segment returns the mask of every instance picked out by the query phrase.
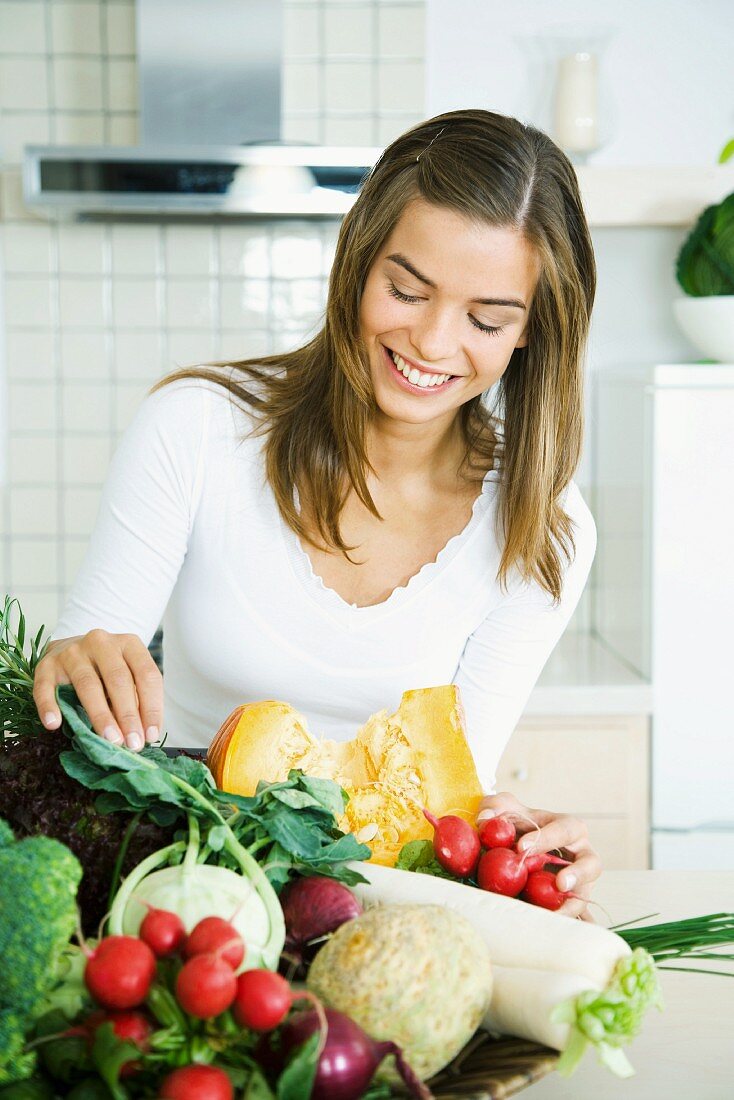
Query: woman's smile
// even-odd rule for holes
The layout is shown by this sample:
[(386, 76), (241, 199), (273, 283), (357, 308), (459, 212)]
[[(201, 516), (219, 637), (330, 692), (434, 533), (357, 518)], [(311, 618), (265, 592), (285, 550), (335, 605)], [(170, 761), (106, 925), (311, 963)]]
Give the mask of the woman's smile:
[(401, 388), (423, 395), (434, 394), (451, 388), (452, 384), (458, 381), (458, 376), (447, 373), (429, 372), (418, 369), (411, 361), (407, 361), (398, 353), (383, 345), (384, 360), (389, 374)]

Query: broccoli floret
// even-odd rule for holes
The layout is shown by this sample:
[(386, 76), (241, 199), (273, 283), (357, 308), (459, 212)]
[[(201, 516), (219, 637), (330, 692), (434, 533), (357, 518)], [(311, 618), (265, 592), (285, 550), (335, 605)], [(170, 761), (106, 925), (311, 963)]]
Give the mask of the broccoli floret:
[(0, 1085), (27, 1078), (32, 1073), (36, 1059), (22, 1054), (25, 1035), (31, 1028), (47, 991), (54, 982), (58, 962), (77, 924), (76, 894), (82, 873), (81, 866), (75, 856), (60, 842), (43, 836), (31, 837), (16, 841), (7, 823), (0, 818), (0, 958), (2, 962), (2, 981), (0, 985)]

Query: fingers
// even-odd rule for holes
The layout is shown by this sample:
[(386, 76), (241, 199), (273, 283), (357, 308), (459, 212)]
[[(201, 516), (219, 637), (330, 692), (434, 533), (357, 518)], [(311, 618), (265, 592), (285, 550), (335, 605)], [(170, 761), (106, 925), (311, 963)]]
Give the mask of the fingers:
[(477, 817), (477, 823), (481, 824), (481, 822), (512, 810), (523, 810), (524, 808), (514, 796), (507, 792), (503, 792), (497, 794), (486, 796), (482, 799)]
[(163, 718), (163, 678), (151, 655), (140, 639), (135, 636), (129, 636), (127, 643), (123, 647), (123, 654), (132, 673), (138, 698), (138, 706), (142, 728), (146, 742), (153, 742), (159, 739)]
[(557, 912), (563, 915), (593, 922), (593, 918), (589, 912), (588, 903), (591, 893), (591, 886), (588, 884), (580, 886), (574, 893), (578, 896), (566, 900)]
[(57, 678), (57, 666), (43, 657), (36, 667), (33, 686), (33, 698), (40, 718), (44, 726), (48, 729), (55, 729), (60, 726), (61, 718), (55, 696), (55, 688), (58, 683), (68, 682), (68, 680)]
[[(134, 751), (139, 751), (144, 745), (144, 729), (138, 706), (138, 697), (132, 672), (125, 660), (120, 646), (111, 641), (103, 641), (95, 648), (94, 659), (100, 674), (99, 690), (88, 690), (100, 709), (93, 714), (85, 705), (96, 730), (101, 731), (103, 736), (118, 743), (124, 739), (125, 745)], [(102, 705), (100, 694), (108, 696), (110, 706)], [(120, 738), (112, 737), (116, 728)]]
[[(163, 683), (161, 674), (141, 639), (134, 635), (114, 635), (102, 630), (94, 630), (81, 637), (66, 640), (40, 661), (35, 672), (33, 695), (41, 719), (48, 728), (55, 728), (61, 723), (55, 696), (56, 684), (71, 683), (96, 732), (114, 744), (124, 744), (135, 752), (143, 748), (146, 738), (150, 741), (158, 739), (163, 717)], [(45, 717), (56, 715), (55, 723)]]
[[(599, 877), (602, 871), (602, 866), (598, 854), (592, 849), (588, 847), (581, 850), (575, 855), (571, 866), (561, 870), (557, 877), (557, 882), (560, 889), (566, 891), (583, 892), (584, 888), (595, 882)], [(573, 855), (573, 851), (568, 853)]]
[[(520, 840), (518, 845), (521, 850), (533, 850), (539, 852), (549, 852), (555, 849), (566, 848), (575, 853), (582, 841), (584, 847), (588, 846), (588, 832), (584, 823), (571, 815), (546, 815), (545, 820), (539, 820), (540, 829), (526, 835)], [(539, 816), (536, 811), (535, 818)]]
[(572, 861), (570, 866), (559, 870), (556, 880), (559, 890), (577, 895), (567, 899), (557, 912), (564, 915), (594, 922), (587, 905), (592, 885), (602, 872), (601, 861), (589, 843), (587, 827), (583, 821), (570, 815), (561, 815), (525, 807), (508, 791), (484, 797), (477, 818), (477, 824), (502, 813), (514, 822), (519, 838), (517, 848), (524, 851), (549, 852), (560, 849), (565, 857)]

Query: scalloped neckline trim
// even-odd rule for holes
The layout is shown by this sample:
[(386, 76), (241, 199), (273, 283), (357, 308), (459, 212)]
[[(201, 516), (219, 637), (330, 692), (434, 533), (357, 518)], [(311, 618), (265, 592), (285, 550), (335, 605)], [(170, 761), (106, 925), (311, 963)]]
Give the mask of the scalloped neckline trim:
[[(311, 560), (295, 532), (278, 516), (294, 570), (318, 603), (342, 613), (356, 614), (361, 617), (383, 613), (402, 603), (427, 586), (441, 573), (473, 535), (487, 511), (493, 497), (490, 486), (495, 487), (499, 480), (499, 472), (495, 468), (488, 470), (483, 479), (481, 490), (473, 502), (471, 515), (463, 529), (451, 537), (439, 551), (435, 559), (426, 563), (403, 584), (394, 588), (387, 598), (379, 603), (361, 606), (349, 603), (335, 590), (327, 586), (319, 575), (315, 573)], [(298, 489), (294, 489), (295, 505), (300, 508)]]

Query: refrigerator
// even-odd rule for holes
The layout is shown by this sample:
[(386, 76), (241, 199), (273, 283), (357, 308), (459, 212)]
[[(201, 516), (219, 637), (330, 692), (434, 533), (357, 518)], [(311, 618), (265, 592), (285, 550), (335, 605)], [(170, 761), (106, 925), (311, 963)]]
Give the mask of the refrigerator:
[(651, 856), (653, 868), (734, 869), (734, 364), (644, 364), (602, 370), (595, 378), (593, 397), (594, 512), (599, 534), (592, 603), (593, 628), (605, 645), (652, 684), (651, 744)]

